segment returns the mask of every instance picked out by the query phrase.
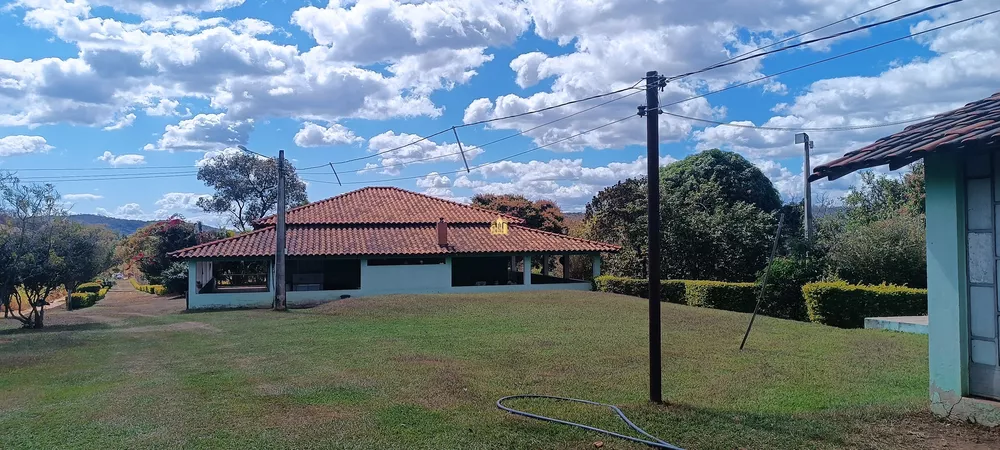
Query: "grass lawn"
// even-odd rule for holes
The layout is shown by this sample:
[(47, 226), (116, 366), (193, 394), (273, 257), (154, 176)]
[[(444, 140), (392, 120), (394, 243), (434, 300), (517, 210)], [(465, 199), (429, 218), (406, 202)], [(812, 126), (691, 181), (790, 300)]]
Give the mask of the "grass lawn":
[[(176, 314), (129, 319), (120, 324), (59, 332), (0, 330), (0, 448), (494, 448), (499, 449), (592, 448), (595, 441), (605, 441), (605, 448), (638, 448), (606, 436), (509, 415), (494, 408), (497, 397), (522, 393), (570, 396), (619, 405), (635, 423), (668, 442), (691, 449), (881, 447), (877, 424), (895, 423), (924, 410), (927, 400), (927, 341), (925, 336), (834, 328), (760, 317), (744, 353), (737, 352), (748, 315), (663, 304), (665, 407), (647, 404), (646, 307), (644, 300), (602, 293), (552, 292), (455, 296), (398, 296), (346, 300), (314, 309), (279, 313), (258, 310)], [(523, 400), (511, 406), (625, 432), (612, 413), (604, 410)]]

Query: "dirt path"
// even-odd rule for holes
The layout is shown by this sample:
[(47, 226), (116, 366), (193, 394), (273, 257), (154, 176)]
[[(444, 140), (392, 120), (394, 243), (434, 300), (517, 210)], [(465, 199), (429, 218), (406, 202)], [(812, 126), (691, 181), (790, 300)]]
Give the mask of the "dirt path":
[(177, 298), (165, 297), (148, 294), (136, 290), (127, 282), (119, 281), (109, 291), (104, 299), (91, 307), (67, 312), (62, 304), (57, 308), (47, 307), (45, 314), (45, 328), (73, 325), (101, 324), (112, 325), (120, 323), (125, 319), (135, 317), (152, 317), (179, 312), (185, 310), (185, 301), (183, 297)]

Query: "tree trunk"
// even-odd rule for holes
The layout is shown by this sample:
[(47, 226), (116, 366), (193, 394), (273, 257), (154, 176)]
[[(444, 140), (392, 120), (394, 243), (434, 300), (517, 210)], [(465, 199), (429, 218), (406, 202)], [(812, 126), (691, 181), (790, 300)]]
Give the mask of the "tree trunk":
[(38, 310), (38, 314), (36, 315), (33, 328), (38, 329), (39, 329), (43, 328), (44, 322), (44, 305)]

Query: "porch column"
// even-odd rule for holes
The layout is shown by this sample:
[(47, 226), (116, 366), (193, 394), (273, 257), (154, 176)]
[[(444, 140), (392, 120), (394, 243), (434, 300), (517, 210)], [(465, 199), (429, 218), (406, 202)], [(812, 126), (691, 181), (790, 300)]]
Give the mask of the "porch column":
[(523, 281), (524, 279), (523, 285), (531, 285), (531, 278), (532, 272), (531, 270), (532, 266), (532, 262), (531, 255), (526, 254), (523, 258), (524, 260), (524, 272)]
[(541, 271), (542, 275), (547, 276), (549, 275), (548, 267), (547, 264), (549, 257), (548, 255), (542, 255), (540, 256), (542, 263), (542, 267)]
[(563, 256), (563, 278), (567, 280), (570, 278), (570, 256), (572, 255), (566, 254), (564, 255)]
[(965, 193), (961, 162), (957, 154), (929, 154), (926, 158), (926, 228), (929, 334), (929, 371), (931, 411), (940, 416), (946, 416), (968, 391), (969, 329), (966, 275), (965, 208)]
[(194, 260), (189, 260), (188, 263), (188, 297), (189, 297), (198, 293), (197, 285), (198, 277), (198, 263)]
[(594, 278), (600, 276), (601, 272), (601, 258), (600, 254), (595, 254), (592, 256), (593, 260), (593, 269), (592, 273)]

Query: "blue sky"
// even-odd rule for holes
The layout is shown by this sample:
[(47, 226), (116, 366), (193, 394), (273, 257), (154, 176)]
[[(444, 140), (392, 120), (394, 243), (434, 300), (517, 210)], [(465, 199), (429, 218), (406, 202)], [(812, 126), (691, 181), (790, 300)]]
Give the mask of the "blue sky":
[[(239, 0), (15, 0), (0, 8), (0, 169), (14, 171), (25, 181), (54, 183), (76, 213), (94, 213), (153, 220), (176, 213), (218, 225), (224, 219), (200, 212), (194, 202), (212, 192), (195, 178), (198, 164), (239, 144), (271, 156), (282, 148), (298, 168), (363, 157), (337, 166), (343, 188), (327, 168), (302, 171), (312, 201), (372, 184), (393, 185), (463, 202), (476, 193), (516, 193), (554, 200), (567, 210), (580, 211), (597, 191), (619, 180), (645, 173), (645, 124), (639, 117), (464, 174), (451, 132), (392, 153), (374, 154), (455, 125), (525, 112), (632, 85), (649, 69), (670, 75), (698, 69), (743, 52), (889, 2), (886, 7), (812, 35), (816, 37), (909, 12), (937, 2), (921, 0), (791, 0), (774, 7), (773, 2), (732, 0), (708, 4), (669, 0), (542, 0), (508, 1), (468, 0), (249, 1)], [(897, 122), (935, 114), (1000, 91), (998, 57), (1000, 23), (995, 15), (750, 85), (671, 106), (670, 112), (725, 122), (783, 127), (836, 127)], [(995, 9), (989, 0), (968, 0), (933, 12), (829, 42), (788, 51), (669, 83), (660, 101), (670, 103), (882, 41)], [(662, 164), (714, 146), (739, 152), (763, 169), (786, 199), (801, 198), (802, 157), (790, 131), (760, 131), (664, 117), (660, 127)], [(631, 114), (643, 101), (642, 93), (569, 118), (599, 100), (459, 131), (472, 167), (564, 138)], [(812, 164), (822, 163), (902, 128), (903, 124), (848, 132), (810, 132), (816, 143)], [(819, 200), (836, 202), (855, 177), (814, 185)], [(478, 145), (519, 132), (524, 134), (481, 149)]]

